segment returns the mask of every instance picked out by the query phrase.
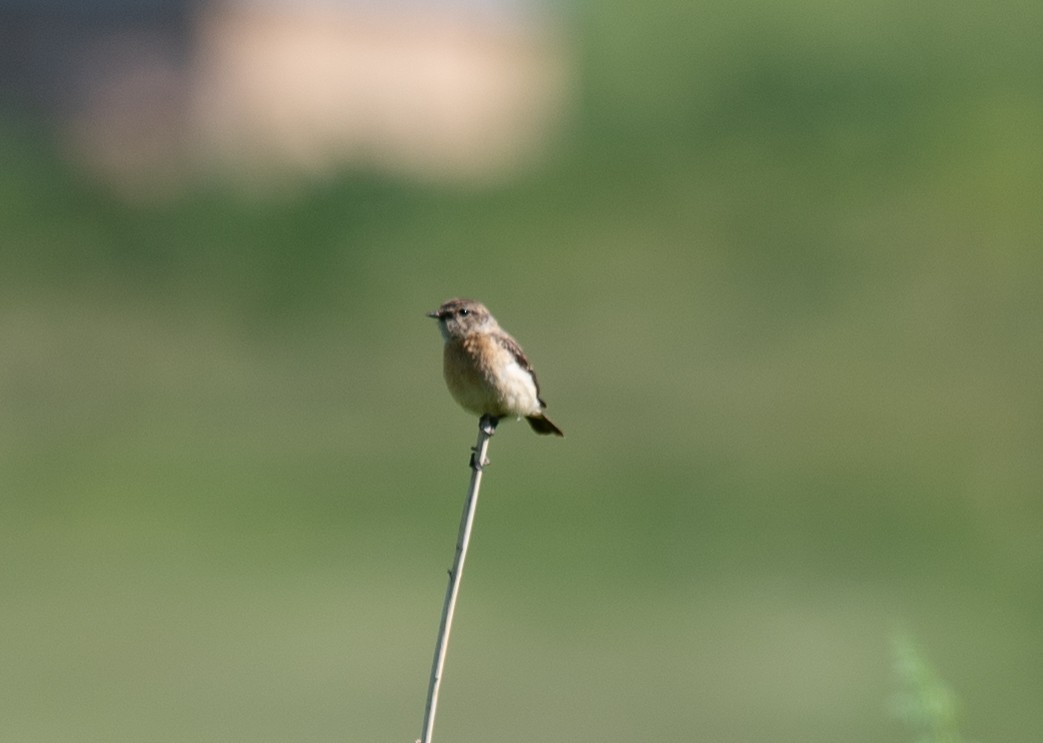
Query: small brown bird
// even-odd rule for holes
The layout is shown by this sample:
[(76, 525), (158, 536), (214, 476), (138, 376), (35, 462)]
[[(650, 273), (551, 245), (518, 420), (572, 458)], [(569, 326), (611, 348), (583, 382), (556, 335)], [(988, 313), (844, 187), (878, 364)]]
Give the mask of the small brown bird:
[(490, 416), (495, 424), (499, 418), (510, 416), (525, 417), (536, 433), (564, 436), (563, 432), (543, 414), (546, 404), (540, 397), (539, 387), (534, 371), (517, 341), (501, 328), (485, 306), (478, 301), (456, 298), (445, 302), (428, 316), (437, 319), (444, 342), (443, 368), (446, 384), (452, 396), (463, 408), (480, 416)]

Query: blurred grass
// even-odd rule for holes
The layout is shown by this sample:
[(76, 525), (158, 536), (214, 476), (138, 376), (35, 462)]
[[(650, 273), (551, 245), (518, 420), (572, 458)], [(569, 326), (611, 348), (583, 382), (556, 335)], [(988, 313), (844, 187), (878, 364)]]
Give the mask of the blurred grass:
[(962, 738), (959, 732), (958, 719), (959, 705), (955, 694), (938, 675), (925, 658), (922, 650), (913, 639), (905, 635), (898, 635), (893, 640), (894, 665), (899, 687), (892, 701), (893, 714), (904, 722), (916, 736), (916, 740), (926, 743), (958, 743)]
[(725, 6), (608, 3), (574, 18), (581, 74), (575, 118), (548, 163), (506, 185), (439, 190), (349, 172), (278, 201), (253, 200), (209, 183), (171, 203), (127, 206), (71, 168), (24, 126), (6, 123), (0, 218), (0, 558), (1, 738), (13, 740), (414, 740), (475, 425), (452, 405), (439, 380), (439, 338), (422, 314), (455, 293), (482, 298), (528, 349), (566, 441), (546, 442), (513, 425), (497, 433), (443, 693), (438, 736), (448, 740), (644, 740), (662, 736), (724, 740), (906, 740), (887, 715), (889, 629), (897, 617), (924, 639), (967, 705), (963, 726), (972, 740), (1035, 741), (1041, 728), (1042, 561), (1043, 303), (1038, 196), (1043, 150), (1036, 5), (786, 6), (750, 2)]

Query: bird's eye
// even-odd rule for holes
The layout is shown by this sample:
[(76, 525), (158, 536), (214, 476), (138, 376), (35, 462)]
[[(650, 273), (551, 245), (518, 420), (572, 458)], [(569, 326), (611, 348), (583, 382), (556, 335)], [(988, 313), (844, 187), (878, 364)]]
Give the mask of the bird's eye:
[(458, 315), (461, 316), (467, 316), (470, 314), (470, 310), (466, 308), (462, 308), (458, 310)]

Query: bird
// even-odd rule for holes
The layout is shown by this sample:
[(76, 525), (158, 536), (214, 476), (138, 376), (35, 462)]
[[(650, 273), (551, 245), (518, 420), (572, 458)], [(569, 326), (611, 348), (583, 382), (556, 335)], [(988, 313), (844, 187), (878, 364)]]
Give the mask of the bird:
[(501, 327), (482, 302), (461, 298), (454, 298), (443, 302), (439, 308), (426, 314), (437, 320), (444, 343), (443, 356), (443, 374), (450, 393), (457, 403), (466, 410), (491, 420), (493, 427), (503, 417), (524, 417), (536, 434), (564, 436), (562, 430), (543, 414), (547, 404), (542, 400), (536, 376), (529, 361), (518, 342)]

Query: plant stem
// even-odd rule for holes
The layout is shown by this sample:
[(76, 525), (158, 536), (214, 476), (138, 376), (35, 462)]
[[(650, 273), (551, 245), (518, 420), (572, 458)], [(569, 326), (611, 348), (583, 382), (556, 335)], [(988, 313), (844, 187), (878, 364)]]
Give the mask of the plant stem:
[(498, 419), (483, 415), (479, 421), (477, 443), (473, 449), (470, 464), (472, 471), (467, 499), (461, 520), (453, 564), (449, 571), (449, 580), (442, 612), (431, 673), (425, 710), (422, 736), (417, 743), (431, 743), (439, 691), (443, 672), (451, 627), (473, 524), (483, 469), (488, 463), (486, 456), (490, 440), (495, 431)]

